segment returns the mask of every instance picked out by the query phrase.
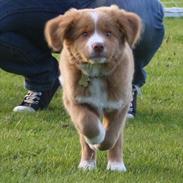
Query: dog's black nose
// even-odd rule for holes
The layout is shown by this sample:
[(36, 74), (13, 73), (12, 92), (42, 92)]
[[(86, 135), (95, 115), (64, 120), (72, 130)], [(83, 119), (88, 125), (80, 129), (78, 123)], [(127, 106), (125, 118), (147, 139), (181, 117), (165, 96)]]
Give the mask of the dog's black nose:
[(104, 48), (104, 44), (100, 43), (94, 43), (92, 46), (95, 52), (95, 53), (99, 54), (103, 52)]

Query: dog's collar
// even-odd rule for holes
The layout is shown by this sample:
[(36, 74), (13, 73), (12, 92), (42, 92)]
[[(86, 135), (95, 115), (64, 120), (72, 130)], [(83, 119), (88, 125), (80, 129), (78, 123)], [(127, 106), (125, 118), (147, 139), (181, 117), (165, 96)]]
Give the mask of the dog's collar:
[(82, 74), (80, 80), (79, 81), (79, 85), (85, 88), (86, 87), (89, 85), (90, 79), (87, 75)]
[(83, 87), (87, 87), (92, 79), (98, 79), (103, 77), (105, 76), (89, 76), (82, 73), (81, 76), (80, 80), (79, 81), (79, 85)]
[(98, 79), (103, 78), (109, 75), (110, 73), (111, 72), (107, 72), (104, 68), (104, 64), (91, 64), (85, 63), (87, 64), (81, 64), (80, 63), (79, 68), (81, 71), (81, 77), (79, 81), (79, 85), (85, 87), (87, 87), (92, 79)]
[(84, 63), (80, 64), (79, 63), (78, 68), (81, 70), (82, 74), (88, 76), (90, 78), (98, 78), (107, 76), (111, 74), (111, 70), (108, 69), (110, 68), (108, 68), (106, 63), (99, 63), (95, 64), (87, 63), (82, 64)]

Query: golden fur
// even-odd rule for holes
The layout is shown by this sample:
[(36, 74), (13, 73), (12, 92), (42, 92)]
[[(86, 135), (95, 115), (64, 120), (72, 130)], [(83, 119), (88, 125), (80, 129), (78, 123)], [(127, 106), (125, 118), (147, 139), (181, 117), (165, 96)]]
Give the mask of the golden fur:
[(132, 52), (132, 48), (140, 37), (141, 25), (139, 17), (135, 14), (124, 11), (113, 5), (110, 7), (104, 7), (93, 9), (88, 9), (80, 10), (72, 9), (65, 13), (51, 20), (46, 24), (45, 33), (49, 46), (56, 51), (61, 51), (60, 60), (60, 68), (63, 81), (63, 96), (64, 104), (80, 136), (80, 140), (82, 149), (81, 155), (81, 159), (79, 167), (85, 169), (90, 169), (95, 168), (96, 150), (108, 150), (108, 169), (120, 171), (125, 171), (125, 167), (123, 163), (122, 150), (122, 143), (123, 129), (125, 124), (126, 116), (131, 98), (132, 83), (134, 68), (134, 62)]

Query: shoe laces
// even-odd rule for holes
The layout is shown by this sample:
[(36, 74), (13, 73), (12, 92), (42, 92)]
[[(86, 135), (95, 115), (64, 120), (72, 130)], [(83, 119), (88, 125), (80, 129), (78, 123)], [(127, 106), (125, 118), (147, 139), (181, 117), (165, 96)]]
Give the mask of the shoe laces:
[(128, 111), (128, 112), (132, 113), (134, 111), (134, 107), (132, 102), (131, 100), (130, 105)]
[(128, 113), (129, 112), (130, 113), (134, 113), (135, 112), (136, 102), (136, 97), (140, 92), (141, 94), (140, 89), (138, 86), (134, 85), (133, 84), (132, 91), (132, 98), (130, 104)]
[(41, 95), (42, 97), (42, 92), (40, 92), (28, 91), (27, 95), (24, 97), (24, 102), (30, 104), (38, 104), (40, 100)]

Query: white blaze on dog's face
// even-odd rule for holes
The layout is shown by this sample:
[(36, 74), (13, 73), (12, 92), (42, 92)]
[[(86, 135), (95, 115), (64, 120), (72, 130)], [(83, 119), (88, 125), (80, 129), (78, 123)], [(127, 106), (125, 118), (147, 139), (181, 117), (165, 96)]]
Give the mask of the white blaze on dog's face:
[(107, 46), (105, 46), (106, 43), (104, 35), (100, 31), (98, 27), (99, 15), (96, 11), (92, 12), (91, 11), (90, 15), (93, 21), (94, 25), (94, 29), (92, 33), (88, 39), (86, 43), (87, 48), (89, 53), (91, 62), (98, 62), (102, 63), (107, 61), (106, 55), (107, 51)]
[(57, 51), (61, 49), (62, 45), (68, 49), (70, 53), (74, 58), (74, 60), (81, 62), (104, 63), (112, 60), (116, 60), (123, 51), (126, 46), (126, 42), (130, 46), (134, 45), (139, 37), (140, 31), (140, 21), (139, 17), (134, 14), (121, 10), (116, 6), (110, 7), (104, 7), (93, 9), (86, 9), (80, 10), (72, 9), (64, 14), (48, 22), (46, 28), (45, 32), (47, 40), (49, 45)]

